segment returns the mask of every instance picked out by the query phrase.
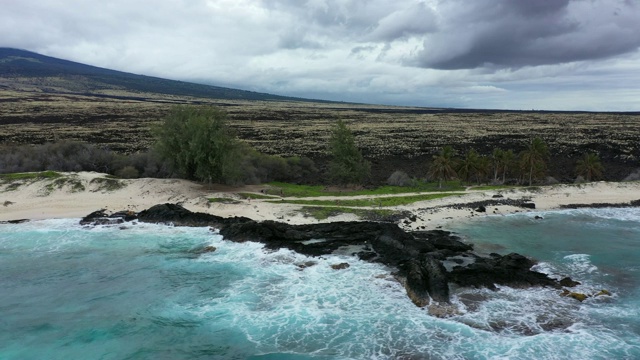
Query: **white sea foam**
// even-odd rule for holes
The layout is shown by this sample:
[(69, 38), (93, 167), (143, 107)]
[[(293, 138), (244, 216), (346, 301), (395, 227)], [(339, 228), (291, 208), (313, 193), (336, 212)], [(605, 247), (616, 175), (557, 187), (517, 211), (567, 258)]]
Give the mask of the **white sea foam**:
[[(290, 353), (332, 358), (355, 358), (378, 359), (413, 358), (448, 359), (483, 358), (555, 359), (572, 358), (633, 358), (640, 355), (640, 345), (634, 337), (633, 320), (640, 318), (635, 303), (618, 304), (615, 300), (589, 300), (583, 303), (559, 296), (559, 290), (546, 288), (520, 289), (500, 287), (499, 291), (467, 289), (453, 291), (453, 303), (461, 309), (460, 314), (446, 319), (435, 318), (409, 301), (403, 288), (390, 274), (392, 269), (345, 255), (309, 257), (284, 249), (273, 251), (266, 250), (262, 244), (249, 242), (239, 243), (230, 242), (206, 228), (181, 228), (146, 224), (128, 225), (122, 231), (118, 226), (83, 229), (76, 222), (67, 222), (51, 232), (60, 236), (49, 243), (61, 242), (64, 235), (69, 242), (98, 244), (104, 249), (129, 246), (143, 257), (146, 249), (165, 266), (159, 274), (172, 277), (176, 271), (184, 272), (182, 286), (199, 286), (197, 280), (187, 276), (194, 265), (203, 274), (214, 274), (227, 280), (212, 295), (170, 303), (153, 314), (153, 323), (162, 328), (174, 326), (180, 329), (208, 329), (213, 340), (221, 335), (221, 346), (242, 347), (249, 354)], [(540, 262), (537, 269), (553, 276), (581, 274), (588, 278), (600, 272), (587, 254), (576, 253), (561, 256), (559, 261)], [(215, 246), (217, 251), (192, 257), (177, 257), (173, 255), (203, 244)], [(348, 269), (334, 270), (330, 265), (345, 262), (351, 264)], [(35, 224), (44, 232), (47, 226)]]

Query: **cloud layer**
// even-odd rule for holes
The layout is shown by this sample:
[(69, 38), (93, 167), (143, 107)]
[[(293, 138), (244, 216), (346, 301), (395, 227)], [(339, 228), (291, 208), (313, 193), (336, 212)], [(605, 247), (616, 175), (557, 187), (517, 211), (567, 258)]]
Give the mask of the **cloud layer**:
[(530, 109), (638, 110), (640, 72), (640, 4), (633, 0), (399, 0), (392, 2), (384, 0), (115, 0), (104, 2), (73, 0), (6, 0), (0, 13), (0, 46), (17, 47), (95, 65), (131, 72), (281, 94), (337, 100), (406, 105)]

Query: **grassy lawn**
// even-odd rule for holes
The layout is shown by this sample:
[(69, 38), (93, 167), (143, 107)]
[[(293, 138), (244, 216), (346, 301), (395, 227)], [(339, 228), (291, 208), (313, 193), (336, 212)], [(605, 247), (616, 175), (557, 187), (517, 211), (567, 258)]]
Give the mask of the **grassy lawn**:
[(442, 188), (438, 188), (437, 183), (420, 183), (415, 186), (404, 187), (396, 186), (384, 186), (373, 189), (355, 190), (346, 189), (341, 191), (330, 191), (324, 186), (301, 185), (278, 182), (268, 183), (272, 187), (266, 190), (267, 194), (285, 197), (297, 197), (301, 198), (308, 197), (335, 196), (383, 195), (389, 195), (406, 193), (421, 192), (461, 191), (465, 190), (465, 187), (461, 185), (459, 181), (451, 181), (443, 184)]
[(45, 171), (43, 172), (34, 172), (20, 173), (0, 174), (0, 181), (6, 183), (18, 180), (30, 180), (51, 179), (59, 178), (63, 175), (59, 173), (54, 171)]
[(277, 198), (276, 196), (272, 195), (266, 195), (254, 193), (238, 193), (238, 197), (239, 196), (244, 199), (273, 199)]
[(363, 219), (373, 219), (381, 217), (391, 216), (395, 214), (395, 212), (391, 210), (378, 210), (358, 209), (339, 207), (304, 207), (300, 210), (305, 214), (318, 220), (324, 220), (330, 217), (346, 213), (354, 214)]
[(482, 186), (470, 186), (469, 189), (470, 190), (491, 191), (489, 190), (505, 190), (510, 189), (517, 188), (517, 186), (511, 185), (484, 185)]
[(444, 193), (440, 194), (428, 194), (408, 196), (388, 197), (381, 197), (372, 199), (322, 200), (273, 200), (267, 202), (276, 203), (285, 203), (315, 206), (353, 207), (387, 207), (411, 204), (420, 201), (424, 201), (437, 199), (452, 196), (457, 196), (464, 195), (464, 193)]

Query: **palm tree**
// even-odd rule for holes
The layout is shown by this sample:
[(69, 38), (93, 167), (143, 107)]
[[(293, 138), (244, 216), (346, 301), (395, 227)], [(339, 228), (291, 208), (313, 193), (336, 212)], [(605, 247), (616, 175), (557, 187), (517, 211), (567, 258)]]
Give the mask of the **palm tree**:
[(493, 182), (497, 182), (499, 173), (503, 168), (503, 159), (505, 151), (501, 149), (497, 148), (495, 148), (492, 153), (491, 157), (493, 173)]
[(428, 173), (430, 177), (438, 179), (438, 188), (442, 188), (442, 180), (451, 180), (457, 176), (455, 169), (455, 153), (454, 149), (450, 146), (445, 146), (438, 155), (433, 155), (433, 160), (429, 168), (429, 172)]
[(515, 155), (512, 150), (507, 150), (507, 151), (497, 148), (493, 150), (491, 158), (492, 165), (493, 171), (493, 181), (497, 183), (498, 181), (498, 176), (501, 175), (502, 179), (502, 183), (504, 183), (506, 179), (506, 174), (513, 164), (515, 159)]
[(488, 158), (484, 156), (480, 156), (475, 150), (476, 149), (472, 149), (467, 152), (464, 159), (460, 163), (458, 169), (458, 175), (462, 177), (467, 183), (471, 181), (471, 179), (475, 177), (476, 183), (480, 183), (482, 178), (486, 176), (489, 171), (490, 166)]
[(603, 172), (604, 168), (600, 161), (599, 156), (595, 153), (585, 153), (582, 158), (578, 160), (576, 166), (576, 170), (577, 174), (585, 177), (586, 181), (590, 181), (601, 177)]
[(534, 173), (543, 173), (546, 166), (545, 162), (549, 155), (549, 152), (546, 143), (541, 138), (537, 137), (532, 139), (527, 148), (520, 155), (521, 165), (524, 171), (528, 174), (529, 182), (529, 186), (531, 186)]

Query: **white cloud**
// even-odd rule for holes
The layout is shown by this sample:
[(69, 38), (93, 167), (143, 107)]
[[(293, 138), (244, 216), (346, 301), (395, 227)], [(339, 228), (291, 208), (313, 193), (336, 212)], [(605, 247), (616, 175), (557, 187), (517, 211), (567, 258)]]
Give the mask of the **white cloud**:
[(325, 99), (430, 106), (611, 110), (637, 110), (639, 59), (640, 7), (633, 2), (620, 0), (544, 0), (536, 1), (482, 0), (471, 2), (460, 0), (399, 0), (392, 2), (381, 0), (116, 0), (106, 1), (62, 0), (5, 0), (0, 13), (0, 46), (18, 47), (54, 56), (114, 69), (175, 79), (197, 80), (220, 85), (294, 96), (321, 97)]

